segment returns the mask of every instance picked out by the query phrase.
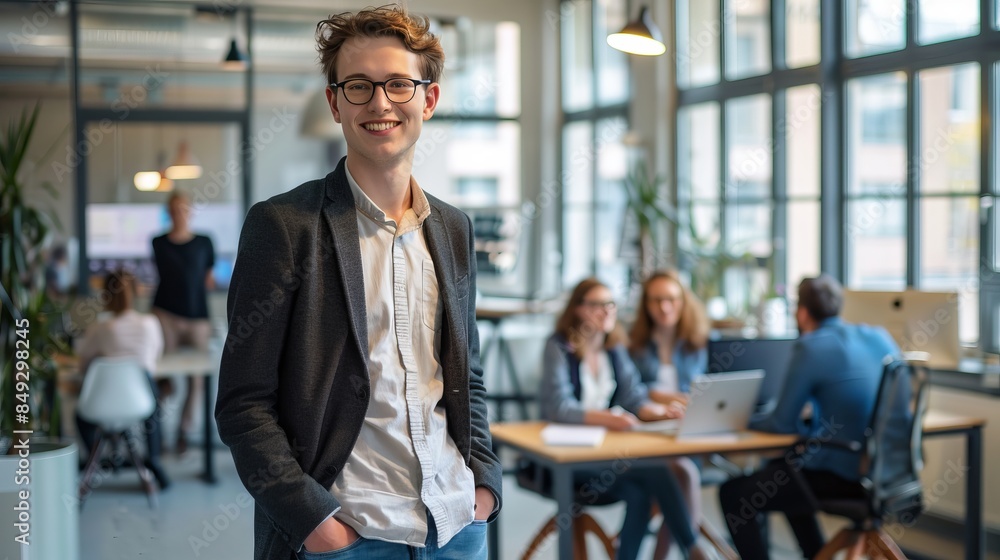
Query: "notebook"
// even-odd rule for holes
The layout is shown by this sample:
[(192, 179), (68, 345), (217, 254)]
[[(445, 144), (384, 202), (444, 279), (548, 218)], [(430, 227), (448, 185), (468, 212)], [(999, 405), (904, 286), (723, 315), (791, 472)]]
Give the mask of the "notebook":
[(678, 438), (739, 432), (746, 429), (764, 376), (763, 370), (748, 370), (746, 371), (707, 375), (697, 379), (692, 383), (690, 399), (683, 418), (679, 419), (642, 423), (634, 429), (677, 436)]
[(606, 428), (599, 426), (595, 426), (564, 424), (550, 424), (541, 430), (541, 436), (544, 443), (551, 446), (565, 446), (598, 447), (603, 442), (606, 432)]

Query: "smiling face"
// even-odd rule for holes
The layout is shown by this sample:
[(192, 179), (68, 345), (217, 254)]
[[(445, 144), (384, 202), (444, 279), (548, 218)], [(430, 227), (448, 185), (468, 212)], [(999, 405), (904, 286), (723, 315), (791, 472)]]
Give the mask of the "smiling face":
[(595, 286), (586, 293), (577, 309), (577, 314), (580, 320), (580, 328), (587, 335), (599, 332), (606, 334), (611, 332), (616, 325), (617, 315), (615, 303), (609, 289), (603, 286)]
[(682, 287), (676, 282), (669, 278), (659, 278), (650, 282), (647, 288), (646, 309), (655, 326), (662, 327), (675, 328), (679, 323), (684, 304), (684, 295)]
[[(413, 97), (408, 103), (394, 103), (389, 101), (382, 87), (376, 86), (371, 100), (362, 106), (349, 103), (340, 88), (327, 90), (327, 96), (335, 121), (342, 124), (348, 148), (348, 157), (352, 162), (384, 168), (403, 162), (412, 162), (415, 146), (422, 129), (422, 122), (432, 117), (440, 92), (438, 84), (418, 85)], [(377, 83), (392, 78), (407, 78), (422, 79), (419, 56), (405, 48), (401, 40), (394, 37), (355, 37), (345, 41), (338, 56), (336, 81), (341, 82), (353, 78), (364, 78)]]

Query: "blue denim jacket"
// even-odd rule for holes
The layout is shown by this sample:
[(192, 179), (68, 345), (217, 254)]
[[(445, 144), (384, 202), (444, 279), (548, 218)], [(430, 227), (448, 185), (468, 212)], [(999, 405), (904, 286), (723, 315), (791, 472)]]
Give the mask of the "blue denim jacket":
[[(683, 393), (689, 393), (691, 383), (695, 377), (702, 375), (706, 372), (708, 363), (707, 348), (703, 348), (695, 351), (690, 351), (684, 348), (684, 341), (678, 341), (674, 348), (672, 359), (673, 364), (677, 370), (678, 386), (679, 391)], [(654, 342), (650, 341), (640, 352), (632, 352), (631, 356), (644, 384), (651, 385), (657, 382), (660, 364), (658, 350)]]

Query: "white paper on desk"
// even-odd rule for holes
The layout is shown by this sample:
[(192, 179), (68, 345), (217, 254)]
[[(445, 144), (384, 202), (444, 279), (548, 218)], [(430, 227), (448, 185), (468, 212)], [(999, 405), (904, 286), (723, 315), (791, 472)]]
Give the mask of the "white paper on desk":
[(557, 446), (568, 446), (597, 447), (601, 445), (606, 433), (606, 428), (599, 426), (589, 426), (565, 424), (550, 424), (541, 431), (542, 440), (546, 445)]

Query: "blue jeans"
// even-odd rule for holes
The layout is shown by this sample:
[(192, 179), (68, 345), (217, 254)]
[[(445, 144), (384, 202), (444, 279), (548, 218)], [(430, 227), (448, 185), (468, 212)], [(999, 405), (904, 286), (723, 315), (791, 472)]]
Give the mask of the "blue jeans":
[(360, 538), (346, 547), (332, 552), (314, 553), (303, 550), (298, 555), (300, 560), (373, 560), (396, 559), (425, 560), (488, 560), (487, 543), (487, 523), (483, 521), (474, 521), (460, 531), (442, 548), (438, 548), (436, 528), (430, 515), (428, 515), (428, 531), (425, 548), (413, 547), (403, 544)]
[(620, 534), (616, 560), (636, 560), (641, 543), (648, 531), (652, 503), (657, 503), (671, 532), (683, 550), (688, 550), (696, 541), (681, 490), (668, 466), (633, 466), (618, 475), (610, 470), (577, 472), (575, 480), (577, 487), (590, 484), (590, 490), (625, 501), (626, 511)]

